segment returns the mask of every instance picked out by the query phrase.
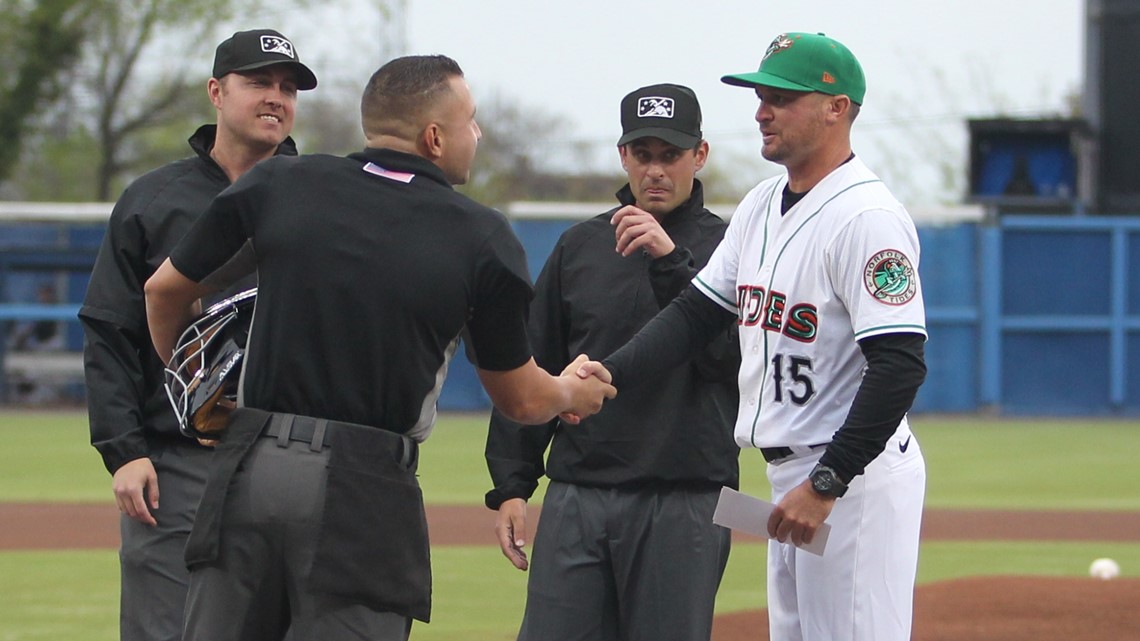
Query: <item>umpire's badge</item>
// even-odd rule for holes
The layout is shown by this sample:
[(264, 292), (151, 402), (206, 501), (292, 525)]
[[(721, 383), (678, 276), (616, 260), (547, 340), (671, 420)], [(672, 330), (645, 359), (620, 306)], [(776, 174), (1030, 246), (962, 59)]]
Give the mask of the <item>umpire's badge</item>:
[(890, 305), (902, 305), (913, 299), (917, 292), (917, 280), (912, 264), (906, 255), (899, 251), (888, 249), (879, 252), (872, 256), (864, 268), (864, 283), (869, 293), (877, 300)]
[(643, 118), (651, 117), (668, 118), (673, 118), (674, 112), (674, 102), (673, 98), (667, 97), (659, 97), (647, 96), (639, 99), (638, 104), (638, 117)]
[(282, 54), (290, 58), (296, 58), (292, 44), (289, 40), (279, 36), (269, 35), (261, 35), (260, 40), (262, 52)]

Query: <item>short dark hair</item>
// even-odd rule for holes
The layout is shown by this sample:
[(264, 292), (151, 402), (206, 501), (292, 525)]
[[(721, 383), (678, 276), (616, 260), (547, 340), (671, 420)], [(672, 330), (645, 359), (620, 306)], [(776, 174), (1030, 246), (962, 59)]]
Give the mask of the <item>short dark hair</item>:
[[(383, 65), (371, 76), (362, 95), (361, 106), (362, 125), (366, 134), (381, 133), (406, 137), (417, 134), (421, 120), (442, 94), (450, 90), (449, 82), (451, 78), (465, 75), (456, 61), (445, 55), (428, 55), (406, 56), (394, 59)], [(417, 130), (409, 132), (410, 127)]]

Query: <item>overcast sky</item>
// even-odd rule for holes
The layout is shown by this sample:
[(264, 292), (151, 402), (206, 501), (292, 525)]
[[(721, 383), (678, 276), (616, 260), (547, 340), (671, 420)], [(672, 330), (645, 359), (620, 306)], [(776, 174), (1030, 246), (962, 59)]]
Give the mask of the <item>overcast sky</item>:
[[(754, 70), (772, 37), (784, 31), (821, 31), (845, 43), (861, 61), (869, 84), (864, 108), (855, 128), (854, 148), (910, 203), (944, 196), (938, 169), (949, 164), (965, 168), (966, 118), (998, 115), (1057, 116), (1065, 109), (1066, 96), (1080, 92), (1084, 71), (1085, 14), (1084, 0), (959, 0), (935, 3), (911, 0), (839, 1), (681, 0), (582, 0), (554, 3), (531, 0), (405, 0), (404, 34), (407, 53), (444, 53), (459, 61), (478, 100), (499, 91), (524, 105), (563, 115), (575, 124), (556, 141), (588, 141), (609, 149), (619, 136), (618, 105), (623, 94), (644, 85), (671, 81), (693, 87), (702, 103), (706, 134), (714, 155), (758, 157), (759, 137), (752, 117), (757, 104), (751, 91), (719, 83), (722, 74)], [(381, 13), (376, 2), (344, 0), (304, 15), (285, 15), (283, 27), (324, 84), (359, 88), (381, 61)]]

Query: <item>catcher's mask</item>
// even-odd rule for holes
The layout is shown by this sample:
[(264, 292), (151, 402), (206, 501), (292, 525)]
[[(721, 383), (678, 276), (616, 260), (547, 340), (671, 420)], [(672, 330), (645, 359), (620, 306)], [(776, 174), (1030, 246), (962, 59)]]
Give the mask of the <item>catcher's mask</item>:
[(257, 290), (252, 288), (212, 305), (183, 332), (174, 349), (172, 358), (165, 370), (165, 388), (179, 422), (181, 433), (194, 438), (217, 439), (226, 425), (229, 413), (235, 408), (239, 381)]

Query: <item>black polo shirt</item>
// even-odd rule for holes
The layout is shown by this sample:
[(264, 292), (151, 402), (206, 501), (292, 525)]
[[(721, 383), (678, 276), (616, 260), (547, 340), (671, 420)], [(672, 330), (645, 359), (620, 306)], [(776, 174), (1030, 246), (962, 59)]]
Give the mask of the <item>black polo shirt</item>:
[(523, 249), (504, 216), (454, 191), (439, 168), (420, 157), (390, 150), (368, 149), (346, 157), (312, 155), (263, 161), (220, 195), (170, 256), (175, 267), (188, 278), (201, 282), (251, 239), (258, 262), (259, 291), (245, 368), (243, 392), (245, 406), (365, 424), (426, 438), (448, 362), (465, 327), (478, 368), (503, 372), (524, 365), (532, 354), (525, 333), (526, 308), (532, 293)]

